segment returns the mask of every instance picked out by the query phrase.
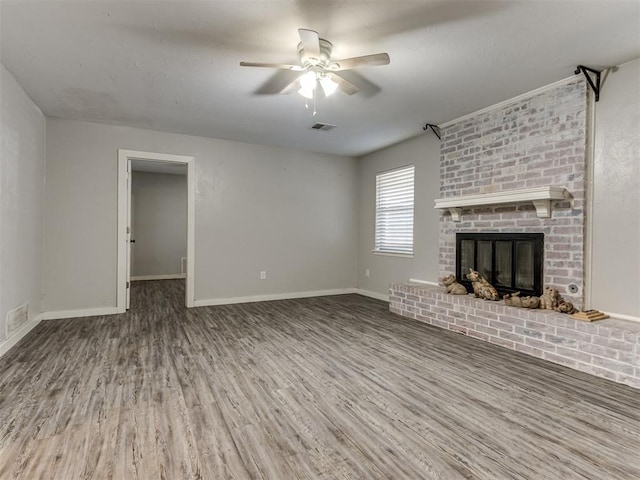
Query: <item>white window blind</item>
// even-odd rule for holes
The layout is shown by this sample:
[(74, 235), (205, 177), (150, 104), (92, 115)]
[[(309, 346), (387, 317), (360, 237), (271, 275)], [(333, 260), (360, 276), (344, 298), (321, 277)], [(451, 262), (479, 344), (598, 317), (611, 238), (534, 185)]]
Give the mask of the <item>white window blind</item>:
[(413, 254), (414, 189), (414, 165), (376, 174), (376, 215), (375, 238), (375, 251), (391, 253)]

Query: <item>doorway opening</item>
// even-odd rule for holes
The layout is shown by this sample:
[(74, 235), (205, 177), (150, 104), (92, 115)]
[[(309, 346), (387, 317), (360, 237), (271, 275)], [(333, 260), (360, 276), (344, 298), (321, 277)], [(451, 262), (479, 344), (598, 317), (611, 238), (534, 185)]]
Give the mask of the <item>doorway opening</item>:
[[(194, 206), (195, 181), (194, 176), (194, 157), (127, 150), (119, 149), (118, 154), (118, 250), (117, 305), (119, 311), (124, 312), (129, 309), (132, 274), (136, 274), (137, 279), (185, 278), (185, 305), (191, 308), (194, 304)], [(186, 223), (186, 254), (181, 254), (170, 267), (164, 267), (175, 271), (177, 273), (155, 273), (147, 262), (135, 257), (135, 246), (138, 239), (134, 236), (136, 220), (136, 210), (140, 214), (141, 205), (132, 200), (136, 192), (131, 190), (135, 177), (137, 183), (146, 174), (155, 175), (153, 173), (165, 176), (165, 181), (169, 183), (168, 177), (172, 176), (186, 178), (186, 217), (177, 220)], [(163, 238), (164, 246), (155, 245), (156, 249), (172, 250), (174, 257), (178, 250), (175, 244), (179, 240), (171, 241), (167, 238)], [(138, 228), (138, 235), (150, 238), (154, 233), (147, 228)], [(185, 246), (180, 243), (180, 250)]]

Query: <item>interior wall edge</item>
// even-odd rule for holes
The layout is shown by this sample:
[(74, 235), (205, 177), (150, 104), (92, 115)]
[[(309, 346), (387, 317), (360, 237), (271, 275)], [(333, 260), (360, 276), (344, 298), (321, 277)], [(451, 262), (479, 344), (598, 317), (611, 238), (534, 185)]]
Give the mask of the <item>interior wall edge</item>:
[[(37, 318), (43, 310), (42, 294), (42, 246), (44, 233), (43, 221), (46, 138), (46, 117), (8, 68), (0, 61), (0, 96), (1, 100), (0, 125), (1, 146), (0, 159), (0, 176), (2, 183), (0, 190), (0, 338), (3, 346), (15, 341), (19, 332)], [(28, 316), (17, 332), (6, 339), (6, 317), (9, 312), (28, 302)]]

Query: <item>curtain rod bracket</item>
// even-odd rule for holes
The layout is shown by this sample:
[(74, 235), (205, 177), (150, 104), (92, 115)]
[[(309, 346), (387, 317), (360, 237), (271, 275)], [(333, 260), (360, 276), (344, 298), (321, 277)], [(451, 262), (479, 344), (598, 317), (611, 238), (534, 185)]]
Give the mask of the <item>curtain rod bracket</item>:
[(441, 136), (440, 129), (437, 125), (431, 124), (426, 124), (423, 128), (423, 130), (428, 131), (429, 129), (430, 128), (437, 137), (440, 141), (441, 140)]
[[(601, 71), (590, 68), (582, 65), (578, 65), (574, 73), (575, 74), (583, 73), (595, 94), (595, 101), (598, 103), (601, 89)], [(595, 84), (594, 82), (590, 73), (595, 75)]]

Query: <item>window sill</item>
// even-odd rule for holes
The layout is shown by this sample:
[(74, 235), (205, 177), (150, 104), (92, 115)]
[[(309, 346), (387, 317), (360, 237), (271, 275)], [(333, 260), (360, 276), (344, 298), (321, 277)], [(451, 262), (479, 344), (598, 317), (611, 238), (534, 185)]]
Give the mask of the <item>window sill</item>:
[(404, 258), (413, 258), (415, 254), (411, 253), (406, 253), (392, 252), (376, 250), (372, 250), (372, 253), (376, 255), (387, 256), (397, 257)]

